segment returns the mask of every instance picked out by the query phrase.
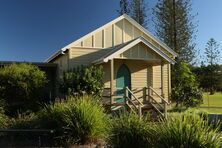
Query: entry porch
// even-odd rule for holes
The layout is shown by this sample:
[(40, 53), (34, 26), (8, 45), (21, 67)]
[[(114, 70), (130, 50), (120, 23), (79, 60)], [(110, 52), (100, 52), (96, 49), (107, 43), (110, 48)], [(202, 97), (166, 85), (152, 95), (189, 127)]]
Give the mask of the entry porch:
[(105, 54), (94, 62), (94, 64), (98, 64), (103, 66), (105, 74), (104, 80), (105, 88), (104, 95), (106, 99), (104, 99), (104, 104), (109, 104), (113, 110), (126, 106), (131, 110), (140, 113), (141, 109), (150, 106), (154, 107), (159, 113), (161, 107), (166, 113), (167, 108), (166, 107), (169, 101), (170, 92), (171, 87), (170, 78), (171, 77), (170, 70), (170, 65), (175, 63), (173, 59), (168, 55), (160, 49), (154, 46), (148, 41), (141, 37), (133, 40), (115, 47), (108, 49), (103, 49), (106, 50), (106, 54)]

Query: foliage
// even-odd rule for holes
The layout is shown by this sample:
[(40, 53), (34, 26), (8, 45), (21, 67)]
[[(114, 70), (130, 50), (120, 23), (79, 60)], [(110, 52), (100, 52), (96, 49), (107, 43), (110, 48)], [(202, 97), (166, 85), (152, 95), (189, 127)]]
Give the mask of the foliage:
[(202, 65), (199, 67), (193, 67), (192, 70), (195, 73), (200, 84), (200, 87), (204, 89), (206, 91), (210, 92), (211, 96), (215, 91), (221, 91), (222, 89), (222, 66), (214, 64), (213, 65), (209, 65), (205, 66), (206, 65)]
[(142, 26), (146, 28), (147, 26), (147, 3), (146, 5), (145, 0), (132, 0), (131, 5), (131, 17), (136, 21)]
[(11, 118), (10, 121), (9, 128), (16, 129), (32, 129), (36, 128), (36, 124), (35, 122), (37, 117), (35, 113), (28, 111), (27, 112), (21, 113), (18, 112), (17, 116), (15, 117), (17, 118)]
[(183, 114), (181, 113), (175, 113), (169, 115), (167, 120), (162, 120), (161, 119), (160, 124), (156, 125), (156, 131), (157, 147), (203, 147), (214, 148), (221, 147), (221, 138), (220, 140), (221, 135), (218, 131), (218, 128), (212, 128), (212, 125), (209, 125), (208, 121), (203, 120), (199, 115), (192, 114), (188, 113)]
[(71, 139), (70, 140), (76, 143), (84, 144), (90, 142), (92, 142), (101, 138), (104, 138), (106, 135), (108, 119), (107, 115), (104, 112), (104, 110), (101, 105), (94, 101), (93, 100), (92, 98), (88, 96), (83, 96), (85, 97), (78, 98), (73, 105), (66, 110), (64, 116), (64, 120), (67, 125), (67, 127), (65, 127), (65, 136), (71, 137)]
[(61, 81), (60, 88), (61, 92), (65, 94), (72, 95), (76, 93), (81, 94), (84, 92), (85, 92), (88, 94), (93, 94), (101, 96), (104, 86), (102, 79), (103, 81), (104, 72), (102, 66), (97, 67), (95, 66), (86, 67), (82, 66), (80, 67), (74, 68), (73, 70), (66, 72), (63, 75), (63, 77)]
[(91, 142), (95, 142), (97, 140), (106, 136), (107, 123), (109, 118), (105, 113), (101, 105), (92, 98), (92, 96), (81, 96), (83, 97), (75, 98), (71, 97), (66, 101), (62, 103), (56, 103), (53, 105), (47, 105), (38, 115), (39, 125), (41, 125), (41, 128), (52, 129), (56, 131), (54, 136), (57, 143), (63, 143), (65, 142), (69, 144), (73, 144), (75, 143), (79, 144), (83, 144)]
[(210, 38), (208, 42), (207, 43), (205, 50), (205, 52), (204, 52), (206, 56), (206, 62), (212, 66), (212, 65), (217, 64), (218, 60), (219, 62), (220, 55), (220, 51), (218, 50), (219, 46), (219, 45), (215, 40), (214, 38)]
[(120, 0), (119, 5), (120, 6), (119, 10), (116, 11), (119, 13), (119, 15), (128, 14), (130, 13), (129, 2), (129, 0)]
[(180, 105), (184, 105), (187, 107), (194, 107), (198, 105), (203, 102), (202, 95), (202, 91), (198, 88), (198, 84), (194, 75), (191, 71), (187, 63), (182, 62), (176, 64), (175, 72), (177, 75), (172, 77), (174, 82), (172, 90), (172, 100), (176, 102), (176, 106)]
[(155, 25), (155, 30), (156, 34), (159, 38), (160, 39), (179, 54), (177, 61), (185, 61), (189, 63), (193, 62), (195, 55), (195, 43), (192, 42), (195, 38), (196, 27), (194, 21), (195, 16), (191, 14), (192, 10), (192, 4), (190, 0), (158, 0), (157, 4), (153, 10), (153, 14), (154, 16), (153, 21)]
[(9, 118), (5, 115), (3, 111), (1, 111), (0, 114), (0, 129), (3, 129), (8, 127), (9, 122)]
[(120, 14), (119, 15), (127, 14), (129, 15), (136, 21), (141, 25), (146, 28), (147, 26), (147, 2), (146, 4), (145, 0), (120, 0), (119, 6), (120, 6), (119, 10), (116, 11)]
[(24, 108), (26, 108), (33, 109), (36, 104), (37, 104), (38, 100), (39, 99), (37, 94), (39, 93), (40, 88), (44, 86), (47, 82), (45, 73), (41, 71), (38, 67), (30, 64), (25, 64), (21, 63), (23, 64), (12, 64), (4, 67), (0, 69), (0, 98), (4, 99), (8, 107), (6, 111), (10, 112), (13, 110), (19, 109), (24, 110)]
[(109, 143), (114, 147), (128, 148), (129, 147), (136, 147), (140, 148), (145, 147), (152, 147), (154, 142), (153, 143), (152, 136), (152, 130), (144, 120), (140, 120), (137, 114), (129, 113), (122, 113), (119, 118), (114, 118), (111, 125), (110, 126), (110, 132)]
[(191, 108), (187, 109), (184, 113), (191, 114), (192, 115), (193, 114), (198, 115), (204, 119), (205, 120), (207, 120), (208, 116), (208, 112), (206, 111), (193, 108)]

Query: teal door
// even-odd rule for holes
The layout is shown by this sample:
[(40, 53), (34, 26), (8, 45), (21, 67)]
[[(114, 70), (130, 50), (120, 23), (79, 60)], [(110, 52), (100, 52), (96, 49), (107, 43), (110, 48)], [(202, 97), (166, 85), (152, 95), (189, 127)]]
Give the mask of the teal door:
[(124, 63), (123, 65), (121, 65), (117, 72), (116, 84), (117, 92), (116, 92), (118, 97), (119, 95), (120, 97), (121, 98), (117, 98), (116, 101), (116, 102), (121, 103), (125, 102), (124, 101), (124, 97), (123, 99), (124, 93), (124, 87), (126, 87), (127, 86), (130, 90), (131, 88), (131, 74), (128, 68)]

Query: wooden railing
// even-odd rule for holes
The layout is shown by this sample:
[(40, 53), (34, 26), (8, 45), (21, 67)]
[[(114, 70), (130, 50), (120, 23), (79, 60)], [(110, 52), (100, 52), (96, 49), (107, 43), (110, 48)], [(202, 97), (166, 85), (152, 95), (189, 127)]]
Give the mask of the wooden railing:
[[(140, 101), (128, 87), (125, 87), (124, 92), (125, 103), (133, 112), (138, 113), (138, 114), (141, 119), (142, 115), (142, 108), (144, 104)], [(133, 106), (134, 108), (131, 107)]]
[[(167, 117), (167, 105), (169, 105), (168, 101), (162, 96), (157, 93), (155, 89), (153, 89), (150, 85), (149, 87), (144, 89), (148, 90), (148, 96), (147, 94), (148, 100), (148, 101), (161, 115), (165, 116), (166, 119)], [(159, 99), (160, 97), (160, 99), (163, 104), (163, 106), (156, 100), (152, 94), (155, 94)], [(161, 109), (163, 109), (163, 113), (159, 110), (160, 107)], [(156, 106), (160, 106), (159, 107), (158, 109), (158, 107)]]
[[(124, 96), (121, 96), (124, 98), (124, 103), (117, 103), (117, 105), (123, 105), (125, 104), (132, 112), (137, 113), (138, 113), (141, 118), (142, 116), (142, 108), (146, 105), (151, 105), (158, 113), (166, 118), (167, 118), (167, 107), (169, 104), (167, 100), (162, 96), (153, 88), (151, 86), (149, 87), (144, 87), (143, 89), (139, 90), (137, 90), (134, 92), (127, 87), (124, 88)], [(138, 93), (142, 94), (142, 96), (138, 98), (138, 96), (137, 98)], [(113, 96), (113, 98), (117, 98), (122, 97), (120, 96)], [(161, 101), (161, 103), (157, 101), (158, 97)], [(138, 99), (141, 98), (143, 99)], [(136, 93), (137, 95), (135, 95)]]

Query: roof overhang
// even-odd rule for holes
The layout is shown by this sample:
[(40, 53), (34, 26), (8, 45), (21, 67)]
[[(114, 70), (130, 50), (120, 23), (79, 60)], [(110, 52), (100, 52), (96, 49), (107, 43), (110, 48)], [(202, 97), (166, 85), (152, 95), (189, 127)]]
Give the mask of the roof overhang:
[(162, 58), (171, 64), (175, 64), (176, 63), (175, 60), (173, 60), (170, 56), (165, 53), (160, 49), (159, 49), (153, 45), (148, 41), (142, 37), (140, 37), (138, 38), (131, 41), (130, 40), (128, 44), (127, 42), (124, 46), (121, 46), (121, 48), (117, 48), (116, 50), (112, 51), (112, 50), (104, 56), (100, 58), (97, 60), (93, 61), (93, 64), (105, 63), (112, 59), (113, 59), (124, 52), (128, 50), (136, 45), (140, 43), (142, 43), (146, 45), (148, 47), (154, 52), (160, 56)]
[(44, 61), (45, 62), (49, 62), (56, 58), (57, 57), (61, 55), (64, 55), (65, 53), (68, 49), (69, 48), (63, 48), (61, 49), (54, 53), (54, 54)]

